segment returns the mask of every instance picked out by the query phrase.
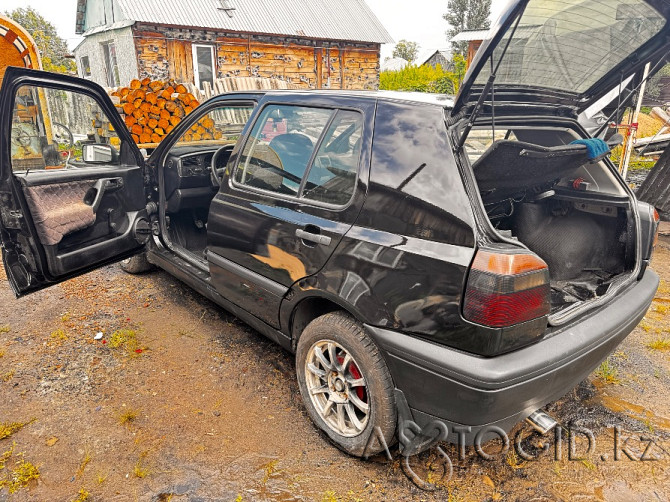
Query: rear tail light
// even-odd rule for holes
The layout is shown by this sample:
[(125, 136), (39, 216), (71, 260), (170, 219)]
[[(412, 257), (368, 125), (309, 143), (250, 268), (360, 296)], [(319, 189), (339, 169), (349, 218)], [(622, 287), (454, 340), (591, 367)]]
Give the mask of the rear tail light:
[(549, 315), (551, 306), (550, 278), (547, 263), (532, 253), (508, 253), (491, 250), (480, 249), (476, 255), (470, 271), (465, 294), (463, 311), (465, 319), (478, 324), (496, 328), (507, 327), (544, 317)]

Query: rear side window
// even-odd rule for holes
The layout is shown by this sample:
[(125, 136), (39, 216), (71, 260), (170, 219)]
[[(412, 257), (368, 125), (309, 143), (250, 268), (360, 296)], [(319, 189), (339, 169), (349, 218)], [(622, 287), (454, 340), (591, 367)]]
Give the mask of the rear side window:
[(308, 199), (335, 205), (344, 205), (351, 199), (354, 190), (361, 150), (362, 134), (362, 117), (360, 113), (349, 111), (338, 111), (337, 115), (326, 133), (307, 176), (302, 195)]
[(273, 105), (266, 108), (257, 122), (243, 150), (235, 179), (240, 184), (293, 196), (297, 196), (302, 179), (306, 172), (317, 143), (334, 112), (332, 110), (287, 106), (277, 106)]
[(331, 205), (345, 205), (353, 195), (360, 158), (363, 116), (358, 112), (286, 105), (270, 105), (263, 110), (243, 148), (237, 168), (233, 178), (236, 183), (246, 187), (272, 192), (294, 198), (302, 198)]

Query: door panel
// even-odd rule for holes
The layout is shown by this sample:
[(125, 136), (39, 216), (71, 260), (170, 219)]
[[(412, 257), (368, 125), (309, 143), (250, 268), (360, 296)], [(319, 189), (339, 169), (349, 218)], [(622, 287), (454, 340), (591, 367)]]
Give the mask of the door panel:
[[(212, 202), (208, 223), (208, 256), (212, 281), (218, 292), (274, 327), (279, 327), (278, 309), (284, 296), (295, 282), (318, 272), (325, 264), (346, 232), (351, 228), (362, 206), (367, 188), (374, 101), (339, 98), (336, 102), (304, 96), (299, 107), (322, 107), (328, 111), (326, 123), (322, 120), (323, 114), (291, 110), (291, 105), (273, 95), (271, 104), (259, 106), (258, 119), (240, 148), (232, 155), (221, 189)], [(355, 114), (355, 120), (348, 116), (348, 123), (338, 118), (345, 107)], [(273, 123), (264, 121), (266, 117), (273, 117)]]
[(138, 221), (145, 218), (145, 198), (143, 160), (116, 110), (102, 88), (85, 80), (29, 70), (9, 68), (0, 96), (0, 236), (3, 246), (3, 258), (14, 292), (19, 295), (40, 289), (101, 265), (129, 255), (141, 248), (148, 234), (137, 235)]

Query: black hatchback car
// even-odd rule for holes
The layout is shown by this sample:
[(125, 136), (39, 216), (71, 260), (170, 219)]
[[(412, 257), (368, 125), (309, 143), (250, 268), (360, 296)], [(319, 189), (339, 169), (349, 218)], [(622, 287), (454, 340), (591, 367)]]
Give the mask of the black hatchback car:
[[(400, 416), (423, 427), (437, 420), (448, 424), (447, 439), (472, 439), (492, 426), (505, 430), (576, 386), (627, 336), (649, 309), (659, 278), (648, 267), (659, 220), (653, 208), (637, 201), (607, 156), (609, 145), (590, 139), (577, 120), (578, 115), (648, 62), (656, 69), (668, 52), (670, 5), (665, 0), (569, 1), (523, 0), (512, 2), (481, 48), (456, 98), (429, 95), (338, 91), (241, 92), (217, 96), (192, 112), (145, 161), (104, 90), (90, 81), (12, 67), (6, 72), (0, 98), (0, 231), (5, 270), (16, 295), (24, 295), (123, 258), (127, 270), (139, 272), (148, 261), (169, 272), (296, 355), (297, 376), (304, 403), (313, 421), (342, 449), (356, 456), (381, 450), (383, 441), (370, 441), (375, 433), (391, 444)], [(213, 138), (196, 140), (187, 131), (205, 118), (218, 130)], [(67, 137), (65, 155), (54, 146), (58, 135)]]

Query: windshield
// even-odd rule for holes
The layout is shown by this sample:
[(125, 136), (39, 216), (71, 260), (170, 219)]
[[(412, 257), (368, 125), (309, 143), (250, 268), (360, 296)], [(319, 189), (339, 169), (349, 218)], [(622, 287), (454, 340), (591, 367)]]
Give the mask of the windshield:
[[(581, 94), (588, 90), (609, 72), (662, 30), (667, 20), (644, 0), (530, 0), (526, 8), (496, 77), (496, 85), (519, 85), (549, 88)], [(499, 57), (509, 38), (510, 29), (494, 51), (494, 61), (498, 61)], [(487, 64), (482, 70), (475, 82), (483, 85), (489, 77), (490, 69)]]

